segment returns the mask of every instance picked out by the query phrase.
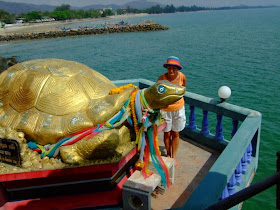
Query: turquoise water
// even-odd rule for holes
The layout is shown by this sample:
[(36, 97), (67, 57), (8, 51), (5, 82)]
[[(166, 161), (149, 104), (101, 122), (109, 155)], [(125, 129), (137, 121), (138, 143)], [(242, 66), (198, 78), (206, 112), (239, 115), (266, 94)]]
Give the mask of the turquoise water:
[[(60, 58), (84, 63), (112, 80), (136, 78), (143, 78), (155, 81), (165, 70), (162, 66), (168, 56), (174, 55), (179, 57), (184, 68), (183, 72), (187, 77), (187, 90), (199, 94), (216, 99), (219, 86), (226, 85), (232, 89), (232, 96), (228, 99), (229, 103), (259, 111), (263, 114), (260, 150), (259, 166), (254, 183), (276, 172), (276, 152), (280, 150), (280, 137), (279, 133), (280, 119), (279, 99), (280, 93), (280, 8), (259, 9), (186, 13), (181, 13), (129, 18), (124, 20), (133, 23), (145, 20), (153, 20), (171, 29), (167, 31), (144, 32), (61, 38), (34, 41), (0, 44), (0, 56), (7, 57), (16, 55), (20, 61), (41, 58)], [(276, 188), (274, 187), (244, 202), (243, 209), (275, 209)]]

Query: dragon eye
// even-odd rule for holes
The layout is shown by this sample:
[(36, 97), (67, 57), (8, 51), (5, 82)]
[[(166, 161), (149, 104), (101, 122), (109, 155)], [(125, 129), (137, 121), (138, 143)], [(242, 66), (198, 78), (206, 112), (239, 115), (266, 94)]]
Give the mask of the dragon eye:
[(158, 89), (159, 94), (160, 93), (164, 93), (166, 89), (164, 86), (159, 86)]

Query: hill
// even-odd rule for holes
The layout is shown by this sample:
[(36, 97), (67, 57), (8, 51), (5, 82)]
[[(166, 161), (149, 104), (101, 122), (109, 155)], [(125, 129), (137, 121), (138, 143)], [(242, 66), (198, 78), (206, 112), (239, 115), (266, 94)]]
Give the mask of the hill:
[[(34, 4), (20, 3), (10, 2), (0, 1), (0, 9), (2, 9), (10, 13), (10, 14), (14, 14), (27, 13), (33, 11), (53, 11), (56, 7), (57, 6), (45, 5), (38, 5)], [(71, 9), (75, 9), (76, 10), (81, 9), (85, 10), (94, 9), (113, 8), (111, 9), (117, 10), (121, 8), (126, 8), (128, 7), (138, 9), (143, 9), (151, 7), (156, 5), (165, 6), (167, 5), (155, 2), (142, 1), (138, 0), (121, 5), (111, 4), (105, 5), (99, 4), (95, 4), (83, 7), (72, 7), (71, 5)]]
[(19, 3), (10, 2), (0, 1), (0, 9), (4, 10), (10, 13), (11, 14), (16, 14), (25, 13), (33, 11), (44, 11), (48, 10), (49, 11), (53, 11), (56, 7), (57, 6), (43, 5), (37, 5), (33, 4)]

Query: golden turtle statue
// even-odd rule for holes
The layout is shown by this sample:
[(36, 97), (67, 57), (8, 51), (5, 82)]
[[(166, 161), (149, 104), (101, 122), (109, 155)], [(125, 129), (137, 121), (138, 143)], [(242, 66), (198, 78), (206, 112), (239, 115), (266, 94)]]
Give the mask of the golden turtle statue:
[(28, 138), (43, 145), (55, 143), (63, 137), (75, 132), (102, 122), (109, 118), (119, 111), (127, 99), (130, 93), (128, 91), (118, 95), (109, 95), (110, 89), (116, 87), (114, 84), (101, 74), (82, 64), (73, 61), (69, 61), (58, 59), (39, 59), (24, 62), (11, 67), (0, 75), (0, 125), (3, 127), (9, 127), (13, 129), (23, 131)]
[[(111, 89), (116, 87), (109, 79), (85, 65), (77, 62), (59, 59), (38, 59), (16, 64), (0, 74), (0, 126), (6, 128), (21, 131), (25, 134), (25, 138), (41, 145), (54, 144), (63, 138), (78, 131), (94, 126), (100, 123), (105, 122), (117, 113), (122, 108), (132, 92), (136, 89), (131, 87), (118, 94), (109, 94)], [(182, 97), (186, 89), (168, 82), (163, 81), (149, 88), (144, 93), (148, 103), (152, 109), (158, 109), (166, 106), (176, 101)], [(165, 85), (167, 90), (165, 94), (160, 93), (157, 91), (159, 84)], [(86, 158), (90, 159), (91, 154), (83, 154)], [(103, 136), (110, 135), (115, 135), (116, 131), (109, 134), (102, 134)], [(109, 140), (106, 144), (110, 144)], [(86, 142), (87, 146), (90, 143)], [(84, 145), (79, 146), (84, 148)]]

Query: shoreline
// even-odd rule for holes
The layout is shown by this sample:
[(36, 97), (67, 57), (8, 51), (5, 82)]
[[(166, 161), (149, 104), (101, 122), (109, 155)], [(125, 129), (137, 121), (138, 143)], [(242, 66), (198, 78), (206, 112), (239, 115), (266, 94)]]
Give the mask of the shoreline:
[(131, 24), (125, 25), (121, 25), (115, 24), (109, 25), (105, 25), (101, 27), (87, 28), (86, 26), (85, 28), (71, 29), (62, 30), (62, 29), (53, 31), (46, 27), (43, 29), (47, 31), (44, 31), (38, 32), (38, 30), (32, 32), (26, 33), (13, 33), (9, 35), (5, 35), (1, 36), (0, 34), (0, 42), (7, 42), (22, 41), (33, 40), (53, 38), (64, 37), (82, 36), (95, 35), (115, 33), (140, 32), (151, 31), (168, 30), (169, 28), (161, 25), (149, 20), (140, 23), (129, 25)]
[(0, 28), (0, 36), (5, 36), (17, 34), (32, 33), (50, 32), (54, 31), (55, 32), (59, 31), (63, 31), (61, 28), (69, 24), (77, 23), (82, 22), (93, 21), (91, 22), (97, 21), (104, 20), (110, 20), (120, 18), (127, 18), (132, 17), (147, 16), (151, 14), (143, 13), (139, 13), (141, 14), (134, 14), (118, 15), (101, 18), (96, 18), (78, 19), (62, 21), (58, 21), (39, 23), (26, 23), (19, 25), (11, 26), (3, 28)]

